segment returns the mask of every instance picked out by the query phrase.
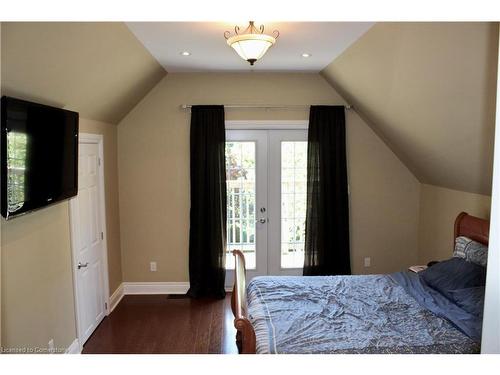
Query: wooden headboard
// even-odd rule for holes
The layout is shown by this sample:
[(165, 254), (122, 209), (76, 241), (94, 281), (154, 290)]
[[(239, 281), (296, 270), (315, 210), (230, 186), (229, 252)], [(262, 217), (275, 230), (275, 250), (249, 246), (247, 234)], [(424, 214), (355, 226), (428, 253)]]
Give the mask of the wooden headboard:
[(464, 236), (488, 246), (489, 242), (489, 221), (485, 219), (478, 218), (470, 215), (465, 212), (461, 212), (457, 217), (455, 221), (454, 240), (459, 236)]

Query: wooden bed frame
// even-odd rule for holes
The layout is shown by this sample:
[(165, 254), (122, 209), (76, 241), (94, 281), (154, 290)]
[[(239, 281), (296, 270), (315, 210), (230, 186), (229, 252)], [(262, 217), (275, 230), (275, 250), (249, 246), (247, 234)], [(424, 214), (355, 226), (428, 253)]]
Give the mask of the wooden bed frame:
[[(469, 238), (484, 245), (488, 246), (489, 242), (489, 221), (487, 220), (472, 216), (465, 212), (461, 212), (457, 217), (455, 221), (454, 230), (454, 240), (460, 236), (464, 236)], [(453, 250), (455, 245), (453, 241)]]
[[(231, 305), (234, 316), (234, 325), (237, 331), (236, 338), (239, 353), (244, 354), (256, 354), (256, 338), (254, 329), (247, 315), (246, 280), (245, 258), (242, 252), (234, 249), (233, 254), (235, 258), (235, 270), (234, 281), (235, 281), (231, 298)], [(454, 239), (459, 236), (465, 236), (483, 244), (488, 246), (489, 238), (489, 221), (472, 216), (462, 211), (456, 218), (454, 228)], [(453, 249), (455, 244), (453, 242)]]
[(234, 317), (234, 325), (237, 331), (236, 337), (236, 341), (238, 348), (240, 354), (256, 354), (256, 338), (254, 329), (250, 321), (247, 317), (246, 279), (246, 274), (245, 259), (243, 253), (238, 250), (233, 250), (233, 254), (235, 258), (235, 268), (234, 285), (231, 300), (231, 305)]

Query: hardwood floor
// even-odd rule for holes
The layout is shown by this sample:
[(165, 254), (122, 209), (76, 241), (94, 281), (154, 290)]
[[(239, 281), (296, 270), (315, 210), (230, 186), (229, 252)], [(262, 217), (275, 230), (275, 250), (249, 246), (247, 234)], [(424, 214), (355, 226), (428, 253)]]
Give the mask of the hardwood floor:
[(220, 353), (237, 353), (235, 338), (236, 332), (233, 325), (233, 317), (230, 305), (230, 293), (222, 300), (213, 300), (209, 299), (195, 300), (183, 296), (167, 295), (132, 295), (124, 296), (122, 300), (112, 313), (106, 317), (86, 343), (83, 350), (83, 354), (112, 353), (134, 353), (143, 354), (156, 353), (187, 354)]

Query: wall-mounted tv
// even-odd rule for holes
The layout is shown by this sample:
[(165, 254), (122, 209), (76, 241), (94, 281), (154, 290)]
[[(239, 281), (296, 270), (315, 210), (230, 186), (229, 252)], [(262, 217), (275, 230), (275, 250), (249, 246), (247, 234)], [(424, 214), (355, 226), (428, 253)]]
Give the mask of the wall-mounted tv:
[(76, 195), (78, 183), (78, 133), (79, 117), (78, 113), (44, 105), (4, 96), (1, 100), (1, 215), (7, 219), (35, 210)]

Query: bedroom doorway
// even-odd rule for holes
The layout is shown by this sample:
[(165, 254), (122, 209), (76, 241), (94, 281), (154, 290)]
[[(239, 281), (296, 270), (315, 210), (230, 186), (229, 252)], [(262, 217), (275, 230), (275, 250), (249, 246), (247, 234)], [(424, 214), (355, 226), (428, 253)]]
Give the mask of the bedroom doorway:
[(304, 243), (306, 200), (307, 136), (307, 130), (303, 129), (292, 130), (288, 129), (244, 130), (226, 130), (227, 227), (226, 286), (233, 284), (234, 260), (231, 251), (235, 249), (241, 250), (245, 256), (248, 279), (262, 275), (301, 275), (304, 259)]
[(108, 313), (108, 305), (109, 297), (106, 234), (104, 183), (104, 168), (103, 135), (80, 133), (79, 142), (78, 195), (70, 200), (69, 207), (72, 258), (77, 336), (80, 350), (90, 336)]

